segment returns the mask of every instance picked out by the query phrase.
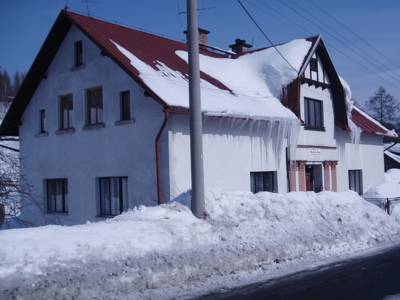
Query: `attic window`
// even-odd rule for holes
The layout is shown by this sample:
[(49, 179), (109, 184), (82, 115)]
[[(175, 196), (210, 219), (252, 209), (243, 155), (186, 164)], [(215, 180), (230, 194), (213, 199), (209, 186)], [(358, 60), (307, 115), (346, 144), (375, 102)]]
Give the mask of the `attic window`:
[(318, 72), (318, 66), (317, 59), (315, 58), (311, 58), (310, 63), (310, 70), (316, 72)]
[(74, 66), (77, 67), (82, 66), (83, 64), (83, 47), (82, 40), (77, 40), (79, 41), (75, 41), (74, 46)]

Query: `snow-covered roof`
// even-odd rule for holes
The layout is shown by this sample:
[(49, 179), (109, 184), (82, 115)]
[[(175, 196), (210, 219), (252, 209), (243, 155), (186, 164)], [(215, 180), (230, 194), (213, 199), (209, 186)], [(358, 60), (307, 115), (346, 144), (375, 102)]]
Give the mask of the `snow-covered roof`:
[(398, 137), (398, 136), (394, 130), (390, 130), (384, 126), (372, 117), (357, 107), (353, 106), (351, 117), (353, 121), (357, 126), (361, 128), (363, 132), (370, 134), (383, 135), (383, 136), (394, 137)]
[[(282, 92), (282, 88), (295, 79), (305, 57), (309, 51), (312, 43), (302, 38), (276, 47), (284, 55), (291, 65), (284, 61), (274, 48), (269, 48), (236, 57), (215, 57), (205, 52), (200, 55), (200, 66), (202, 73), (209, 76), (201, 79), (201, 87), (202, 109), (206, 115), (225, 116), (255, 119), (275, 119), (288, 118), (298, 121), (296, 116), (288, 109), (282, 105), (279, 98)], [(117, 49), (129, 60), (131, 65), (138, 71), (139, 76), (143, 81), (148, 86), (169, 105), (185, 108), (189, 108), (187, 64), (188, 54), (186, 50), (177, 50), (170, 54), (167, 58), (162, 56), (158, 58), (153, 66), (145, 62), (138, 52), (128, 49), (123, 40), (111, 40)], [(184, 68), (173, 68), (170, 63), (171, 55), (180, 60), (184, 63)], [(223, 87), (215, 84), (215, 82), (222, 83)], [(216, 81), (210, 81), (206, 79), (211, 77)]]
[(388, 150), (385, 150), (384, 153), (386, 155), (398, 163), (400, 163), (400, 155), (398, 154), (396, 154)]

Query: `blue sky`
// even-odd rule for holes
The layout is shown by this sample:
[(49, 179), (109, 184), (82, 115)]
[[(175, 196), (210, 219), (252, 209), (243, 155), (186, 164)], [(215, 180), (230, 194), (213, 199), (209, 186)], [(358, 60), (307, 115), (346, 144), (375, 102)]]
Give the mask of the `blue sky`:
[[(327, 45), (338, 71), (350, 84), (355, 99), (363, 103), (381, 84), (400, 101), (400, 0), (334, 0), (242, 0), (268, 35), (276, 43), (310, 35), (321, 34)], [(0, 0), (0, 66), (12, 73), (18, 70), (27, 71), (59, 12), (67, 2), (72, 10), (86, 13), (86, 5), (80, 0)], [(178, 13), (185, 10), (186, 0), (148, 0), (144, 1), (124, 0), (89, 0), (89, 11), (92, 15), (170, 37), (183, 40), (182, 32), (185, 28), (186, 16)], [(268, 45), (268, 43), (243, 12), (235, 0), (199, 0), (199, 8), (208, 8), (199, 12), (200, 26), (211, 31), (209, 40), (211, 44), (225, 48), (236, 38), (244, 38), (256, 47)], [(343, 23), (345, 27), (335, 21), (331, 16)]]

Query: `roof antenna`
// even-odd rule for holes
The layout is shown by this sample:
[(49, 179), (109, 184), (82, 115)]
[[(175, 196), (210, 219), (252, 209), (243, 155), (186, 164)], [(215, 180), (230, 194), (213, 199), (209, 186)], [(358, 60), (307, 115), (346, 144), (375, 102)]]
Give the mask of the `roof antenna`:
[(87, 16), (90, 16), (89, 7), (89, 0), (81, 0), (81, 3), (84, 3), (86, 7)]
[[(217, 7), (215, 6), (209, 6), (211, 7), (207, 7), (199, 8), (196, 10), (199, 12), (209, 10), (214, 9)], [(179, 15), (187, 14), (187, 11), (182, 11), (178, 12), (178, 16)]]
[(65, 1), (64, 10), (66, 10), (66, 12), (69, 8), (69, 0), (67, 0)]

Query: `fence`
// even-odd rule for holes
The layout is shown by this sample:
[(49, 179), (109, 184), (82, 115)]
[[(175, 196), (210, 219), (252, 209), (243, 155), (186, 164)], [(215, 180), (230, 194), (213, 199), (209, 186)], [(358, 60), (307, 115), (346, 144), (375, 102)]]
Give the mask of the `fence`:
[(400, 204), (400, 197), (397, 197), (393, 198), (364, 198), (365, 200), (374, 204), (383, 209), (390, 215), (391, 215), (395, 206)]

